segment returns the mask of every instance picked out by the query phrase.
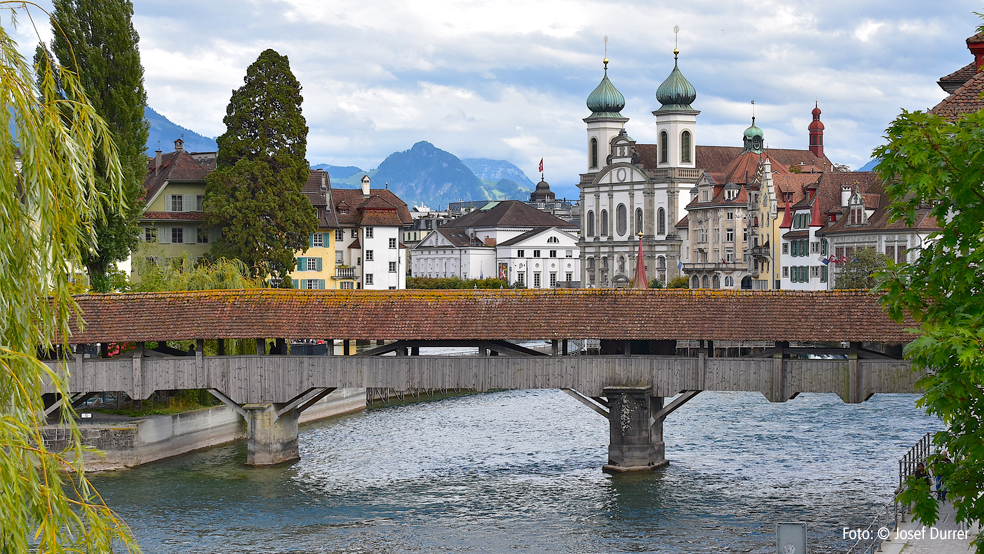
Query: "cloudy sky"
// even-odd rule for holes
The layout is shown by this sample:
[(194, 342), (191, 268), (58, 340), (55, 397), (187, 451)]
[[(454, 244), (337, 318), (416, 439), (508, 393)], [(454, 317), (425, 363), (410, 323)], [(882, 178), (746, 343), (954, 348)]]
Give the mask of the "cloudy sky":
[[(241, 86), (246, 68), (267, 47), (287, 56), (303, 90), (309, 162), (375, 168), (389, 154), (425, 140), (460, 157), (509, 159), (535, 180), (539, 160), (544, 157), (546, 178), (555, 189), (569, 190), (585, 167), (585, 99), (602, 78), (603, 38), (608, 35), (609, 77), (626, 98), (627, 131), (640, 143), (655, 142), (655, 90), (673, 68), (674, 26), (679, 24), (680, 69), (697, 89), (697, 144), (740, 146), (742, 131), (750, 124), (751, 100), (770, 147), (806, 149), (810, 114), (816, 100), (823, 111), (826, 153), (834, 161), (856, 168), (867, 162), (885, 127), (903, 109), (927, 109), (946, 96), (935, 81), (973, 60), (964, 43), (982, 21), (972, 13), (982, 6), (969, 0), (923, 1), (888, 0), (756, 1), (690, 0), (686, 2), (559, 0), (338, 1), (306, 0), (262, 1), (134, 1), (149, 105), (176, 123), (211, 137), (225, 132), (222, 120), (232, 89)], [(21, 43), (35, 39), (21, 26)]]

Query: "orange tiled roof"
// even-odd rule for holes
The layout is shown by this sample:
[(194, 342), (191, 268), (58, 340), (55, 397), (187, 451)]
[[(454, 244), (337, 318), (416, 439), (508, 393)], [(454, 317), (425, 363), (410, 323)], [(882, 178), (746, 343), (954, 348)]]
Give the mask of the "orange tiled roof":
[(304, 291), (257, 289), (251, 290), (92, 295), (76, 297), (87, 326), (68, 340), (72, 343), (266, 337), (410, 340), (486, 339), (491, 340), (520, 340), (582, 338), (652, 340), (669, 339), (908, 342), (914, 337), (887, 317), (878, 302), (879, 296), (861, 291), (810, 292), (800, 291), (616, 290), (607, 289), (501, 290)]
[(157, 165), (156, 157), (148, 157), (147, 174), (143, 184), (145, 191), (145, 199), (149, 200), (155, 196), (167, 181), (204, 181), (210, 170), (197, 161), (187, 151), (181, 151), (163, 154), (159, 169)]
[(978, 72), (949, 96), (934, 107), (928, 111), (948, 120), (953, 121), (965, 115), (977, 112), (984, 107), (984, 101), (980, 98), (984, 90), (984, 72)]

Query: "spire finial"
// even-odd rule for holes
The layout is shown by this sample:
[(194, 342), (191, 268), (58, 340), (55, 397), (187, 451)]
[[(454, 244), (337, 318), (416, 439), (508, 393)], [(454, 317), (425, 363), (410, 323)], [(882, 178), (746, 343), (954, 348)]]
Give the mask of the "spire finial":
[(603, 61), (605, 68), (606, 73), (607, 71), (607, 65), (609, 61), (607, 57), (607, 52), (608, 36), (606, 35), (603, 40), (604, 40), (604, 44), (605, 56), (603, 60)]
[(752, 123), (754, 127), (755, 119), (755, 104), (754, 100), (751, 100), (752, 116)]
[(673, 52), (674, 52), (675, 59), (677, 59), (679, 53), (678, 44), (678, 36), (680, 29), (678, 25), (674, 26), (675, 40), (675, 47)]

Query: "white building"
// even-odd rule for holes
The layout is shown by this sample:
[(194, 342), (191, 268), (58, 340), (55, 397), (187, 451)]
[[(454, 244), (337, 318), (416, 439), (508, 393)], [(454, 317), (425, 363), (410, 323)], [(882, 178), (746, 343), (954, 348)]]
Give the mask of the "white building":
[(655, 94), (662, 107), (653, 112), (659, 143), (655, 145), (637, 145), (623, 128), (628, 119), (619, 114), (625, 105), (624, 98), (607, 78), (607, 58), (603, 80), (587, 99), (587, 106), (593, 113), (583, 121), (587, 124), (587, 173), (581, 175), (581, 253), (583, 268), (581, 281), (585, 287), (627, 286), (634, 272), (640, 233), (642, 237), (647, 274), (664, 282), (677, 277), (682, 243), (675, 224), (685, 216), (689, 194), (701, 172), (697, 169), (695, 140), (697, 111), (690, 106), (696, 97), (696, 91), (676, 66)]
[(411, 251), (411, 272), (413, 277), (457, 277), (463, 279), (500, 278), (512, 284), (521, 283), (530, 288), (549, 288), (557, 286), (577, 286), (577, 279), (580, 272), (580, 261), (574, 225), (517, 201), (490, 202), (490, 203), (432, 231)]
[(335, 277), (340, 289), (353, 289), (389, 290), (406, 288), (406, 257), (400, 250), (406, 247), (400, 241), (403, 227), (411, 225), (412, 219), (406, 204), (388, 189), (370, 189), (370, 177), (364, 175), (361, 189), (330, 189), (339, 227), (336, 232)]

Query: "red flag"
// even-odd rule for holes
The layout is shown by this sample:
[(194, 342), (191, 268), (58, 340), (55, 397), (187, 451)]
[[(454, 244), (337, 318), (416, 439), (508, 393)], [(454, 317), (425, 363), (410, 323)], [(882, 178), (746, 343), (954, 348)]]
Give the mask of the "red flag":
[(541, 158), (539, 165), (539, 172), (543, 173), (543, 159)]

